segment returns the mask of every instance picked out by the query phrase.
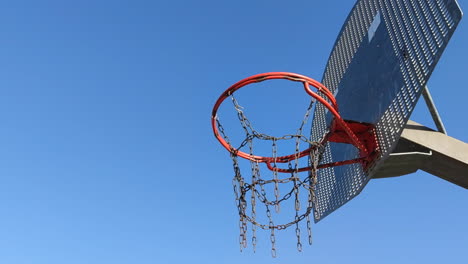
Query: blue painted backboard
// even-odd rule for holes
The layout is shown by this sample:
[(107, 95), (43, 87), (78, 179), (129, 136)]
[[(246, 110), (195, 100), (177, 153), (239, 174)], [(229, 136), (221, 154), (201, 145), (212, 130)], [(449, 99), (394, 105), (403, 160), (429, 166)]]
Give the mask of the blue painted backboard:
[[(338, 36), (329, 58), (322, 81), (336, 96), (342, 117), (347, 120), (369, 123), (375, 125), (379, 154), (368, 169), (364, 169), (361, 164), (346, 165), (319, 170), (316, 188), (316, 201), (314, 207), (314, 217), (317, 222), (359, 194), (364, 187), (395, 147), (420, 95), (462, 16), (462, 12), (455, 0), (359, 0), (353, 8)], [(359, 158), (359, 152), (351, 144), (327, 143), (321, 163)], [(328, 131), (331, 118), (323, 106), (318, 105), (314, 113), (312, 139), (318, 140)]]

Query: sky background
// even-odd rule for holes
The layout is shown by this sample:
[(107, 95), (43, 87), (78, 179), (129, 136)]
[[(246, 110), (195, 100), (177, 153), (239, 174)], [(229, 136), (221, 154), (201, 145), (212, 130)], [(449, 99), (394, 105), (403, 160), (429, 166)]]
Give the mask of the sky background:
[[(16, 264), (155, 263), (463, 263), (468, 245), (468, 191), (423, 172), (392, 179), (372, 180), (359, 196), (313, 227), (313, 246), (304, 245), (303, 253), (296, 252), (294, 235), (288, 233), (278, 238), (278, 258), (271, 259), (267, 233), (259, 233), (257, 254), (250, 246), (241, 254), (238, 245), (238, 221), (231, 184), (233, 173), (230, 157), (213, 137), (210, 125), (211, 108), (219, 95), (234, 82), (253, 74), (271, 71), (287, 71), (301, 73), (320, 80), (334, 41), (355, 1), (135, 1), (17, 1), (0, 3), (0, 213), (0, 263)], [(468, 24), (462, 20), (428, 84), (450, 135), (468, 143), (466, 74), (468, 57)], [(286, 101), (282, 104), (266, 104), (261, 90), (250, 93), (260, 107), (274, 112), (297, 104), (284, 93), (272, 93)], [(432, 127), (432, 119), (421, 101), (410, 119)], [(283, 120), (267, 124), (284, 127)], [(460, 0), (461, 7), (467, 9), (468, 1)]]

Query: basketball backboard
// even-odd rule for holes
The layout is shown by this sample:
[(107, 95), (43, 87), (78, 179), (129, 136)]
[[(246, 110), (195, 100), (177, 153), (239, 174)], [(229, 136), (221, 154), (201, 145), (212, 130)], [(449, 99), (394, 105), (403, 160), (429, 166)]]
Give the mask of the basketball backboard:
[[(321, 82), (335, 94), (342, 116), (346, 120), (369, 123), (375, 126), (378, 145), (378, 154), (372, 164), (365, 168), (358, 163), (319, 170), (316, 191), (317, 198), (314, 208), (314, 216), (316, 223), (360, 193), (364, 187), (393, 151), (408, 120), (429, 78), (462, 16), (462, 12), (455, 0), (359, 0), (352, 9), (339, 34), (331, 53)], [(329, 142), (326, 146), (321, 163), (358, 158), (360, 154), (353, 145)], [(318, 139), (329, 130), (331, 118), (329, 112), (320, 104), (315, 110), (312, 131), (312, 139)]]

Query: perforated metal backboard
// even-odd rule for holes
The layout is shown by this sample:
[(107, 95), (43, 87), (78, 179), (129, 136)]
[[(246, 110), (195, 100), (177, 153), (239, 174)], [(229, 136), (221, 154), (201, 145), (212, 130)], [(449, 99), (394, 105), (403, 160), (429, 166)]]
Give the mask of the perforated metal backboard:
[[(462, 16), (462, 12), (455, 0), (359, 0), (353, 8), (338, 36), (328, 61), (322, 81), (336, 96), (342, 117), (347, 120), (370, 123), (375, 125), (379, 150), (379, 154), (368, 169), (364, 170), (361, 164), (346, 165), (319, 170), (318, 183), (316, 187), (315, 220), (317, 222), (359, 194), (372, 176), (393, 150), (429, 78)], [(358, 158), (359, 154), (356, 148), (349, 144), (327, 143), (321, 163)], [(323, 106), (318, 105), (315, 110), (312, 133), (312, 138), (317, 140), (323, 136), (330, 124), (330, 117)]]

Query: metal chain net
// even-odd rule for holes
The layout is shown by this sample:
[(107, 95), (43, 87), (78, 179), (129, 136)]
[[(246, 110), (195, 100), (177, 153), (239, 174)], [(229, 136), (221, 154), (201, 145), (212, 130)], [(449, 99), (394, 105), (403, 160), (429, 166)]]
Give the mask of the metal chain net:
[[(240, 233), (239, 242), (241, 251), (248, 246), (247, 240), (248, 221), (251, 226), (251, 241), (254, 253), (257, 245), (257, 227), (270, 231), (271, 253), (274, 258), (277, 254), (275, 230), (283, 230), (294, 225), (298, 251), (302, 251), (301, 232), (300, 222), (305, 219), (308, 239), (308, 243), (312, 245), (312, 236), (310, 215), (316, 202), (315, 187), (317, 183), (317, 167), (324, 149), (323, 145), (319, 142), (312, 141), (305, 137), (302, 133), (312, 111), (315, 102), (313, 99), (307, 109), (303, 120), (296, 134), (279, 137), (275, 137), (257, 132), (252, 126), (235, 97), (231, 95), (232, 102), (237, 112), (237, 116), (245, 133), (245, 138), (237, 149), (232, 146), (218, 118), (216, 119), (218, 130), (222, 136), (231, 147), (230, 154), (233, 162), (234, 176), (232, 183), (239, 215), (239, 225)], [(295, 140), (294, 158), (287, 163), (289, 173), (285, 174), (282, 173), (280, 178), (277, 170), (272, 170), (272, 176), (268, 179), (261, 178), (259, 160), (250, 159), (251, 178), (247, 179), (242, 176), (237, 153), (241, 148), (246, 147), (250, 156), (254, 156), (254, 139), (271, 141), (271, 155), (273, 168), (277, 168), (278, 142), (282, 140)], [(275, 223), (272, 212), (280, 213), (282, 203), (289, 200), (293, 200), (294, 208), (294, 219), (288, 223), (282, 224)], [(305, 143), (312, 147), (308, 159), (310, 170), (304, 178), (299, 177), (300, 143)], [(267, 223), (260, 223), (258, 219), (257, 210), (259, 206), (264, 207)], [(281, 197), (280, 191), (281, 184), (292, 184), (292, 188)], [(274, 199), (268, 199), (266, 186), (272, 184)], [(305, 191), (306, 201), (304, 206), (301, 202), (301, 191)], [(305, 206), (305, 210), (300, 209)]]

